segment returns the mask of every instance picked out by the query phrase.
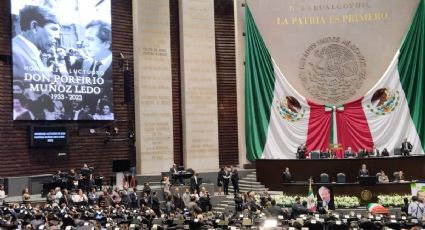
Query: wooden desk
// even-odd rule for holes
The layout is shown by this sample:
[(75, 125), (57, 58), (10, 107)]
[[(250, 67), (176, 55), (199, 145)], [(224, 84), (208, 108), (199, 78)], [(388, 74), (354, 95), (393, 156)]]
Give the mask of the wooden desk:
[[(329, 174), (331, 182), (336, 180), (336, 175), (341, 172), (346, 174), (346, 179), (347, 183), (353, 183), (357, 182), (358, 172), (362, 164), (366, 164), (370, 175), (375, 175), (383, 169), (391, 181), (393, 172), (403, 170), (406, 180), (420, 179), (425, 177), (425, 156), (411, 156), (409, 157), (391, 157), (379, 158), (349, 159), (317, 159), (313, 160), (309, 159), (303, 160), (298, 159), (276, 160), (256, 160), (256, 166), (257, 180), (271, 190), (279, 191), (283, 191), (284, 187), (283, 188), (282, 174), (286, 166), (289, 167), (294, 181), (299, 181), (306, 182), (311, 176), (315, 182), (319, 182), (319, 178), (321, 173), (325, 172)], [(394, 184), (387, 184), (391, 187), (400, 185)], [(308, 193), (305, 189), (301, 194)], [(385, 186), (376, 188), (384, 189)]]

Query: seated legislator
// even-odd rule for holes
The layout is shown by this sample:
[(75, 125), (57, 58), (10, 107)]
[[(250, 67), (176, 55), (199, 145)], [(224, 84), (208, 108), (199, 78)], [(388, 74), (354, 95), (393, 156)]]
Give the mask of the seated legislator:
[(290, 172), (288, 167), (286, 167), (285, 170), (282, 175), (283, 183), (291, 183), (292, 181), (292, 177), (291, 172)]
[(382, 151), (381, 156), (384, 157), (388, 157), (389, 156), (389, 152), (388, 152), (387, 148), (384, 148)]
[(359, 175), (358, 173), (359, 177), (365, 176), (368, 176), (369, 174), (365, 164), (362, 164), (362, 166), (360, 170), (359, 171)]
[(369, 157), (368, 153), (365, 151), (366, 150), (361, 148), (359, 149), (357, 154), (358, 158), (365, 158)]
[(403, 171), (400, 170), (398, 173), (394, 173), (394, 182), (406, 182), (405, 179)]
[(322, 159), (326, 159), (331, 158), (331, 154), (332, 156), (331, 152), (327, 147), (325, 151), (321, 151), (320, 154), (320, 158)]
[(303, 144), (301, 144), (297, 149), (297, 158), (300, 159), (306, 159), (306, 146)]
[(344, 158), (353, 158), (357, 155), (352, 151), (351, 147), (348, 147), (346, 151), (344, 153)]
[(382, 169), (378, 176), (378, 182), (381, 183), (389, 183), (389, 179), (388, 177)]

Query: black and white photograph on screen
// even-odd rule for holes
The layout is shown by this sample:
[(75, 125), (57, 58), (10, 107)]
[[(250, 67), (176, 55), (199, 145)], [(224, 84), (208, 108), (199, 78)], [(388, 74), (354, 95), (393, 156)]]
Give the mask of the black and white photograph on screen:
[(319, 185), (317, 188), (317, 198), (318, 202), (317, 207), (318, 211), (322, 213), (327, 213), (329, 209), (330, 210), (335, 210), (334, 199), (333, 190), (331, 186), (329, 186)]
[(111, 4), (110, 0), (23, 0), (17, 1), (11, 0), (13, 73), (13, 120), (114, 120), (114, 109), (112, 101), (112, 57)]

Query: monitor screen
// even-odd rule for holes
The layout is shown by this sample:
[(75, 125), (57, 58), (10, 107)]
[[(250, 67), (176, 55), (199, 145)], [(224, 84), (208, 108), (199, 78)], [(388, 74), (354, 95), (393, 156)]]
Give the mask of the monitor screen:
[(66, 127), (30, 127), (30, 146), (33, 147), (62, 147), (67, 145), (67, 136), (68, 136)]

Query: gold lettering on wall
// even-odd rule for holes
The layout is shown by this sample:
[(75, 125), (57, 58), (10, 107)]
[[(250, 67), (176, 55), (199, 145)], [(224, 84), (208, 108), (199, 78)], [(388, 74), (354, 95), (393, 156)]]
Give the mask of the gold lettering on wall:
[(340, 23), (342, 24), (363, 23), (381, 21), (387, 20), (389, 18), (389, 14), (386, 12), (370, 12), (372, 13), (353, 14), (335, 15), (331, 15), (326, 17), (322, 16), (305, 16), (295, 17), (297, 16), (289, 17), (277, 17), (276, 21), (278, 25), (309, 25), (332, 24), (336, 24)]
[(355, 2), (343, 3), (323, 4), (302, 5), (297, 5), (293, 4), (288, 6), (290, 12), (308, 12), (331, 11), (357, 9), (366, 9), (370, 8), (370, 7), (367, 1), (363, 2)]

